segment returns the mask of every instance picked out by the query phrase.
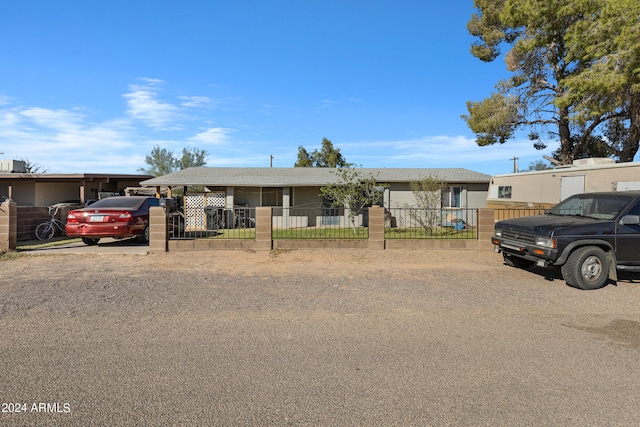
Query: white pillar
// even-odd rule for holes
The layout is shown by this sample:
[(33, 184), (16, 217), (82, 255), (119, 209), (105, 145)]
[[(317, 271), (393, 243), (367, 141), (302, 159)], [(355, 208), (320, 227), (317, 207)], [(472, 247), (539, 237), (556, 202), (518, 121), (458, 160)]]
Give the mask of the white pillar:
[(283, 187), (283, 202), (282, 206), (283, 208), (283, 212), (282, 225), (284, 229), (290, 228), (290, 217), (289, 213), (290, 207), (290, 187)]

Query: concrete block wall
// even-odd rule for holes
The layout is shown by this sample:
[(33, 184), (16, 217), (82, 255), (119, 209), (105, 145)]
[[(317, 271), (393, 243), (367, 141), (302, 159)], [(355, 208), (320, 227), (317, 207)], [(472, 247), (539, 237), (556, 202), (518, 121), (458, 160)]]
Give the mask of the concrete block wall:
[[(48, 208), (44, 207), (19, 206), (17, 209), (18, 220), (16, 225), (17, 229), (17, 237), (18, 241), (35, 240), (35, 229), (39, 224), (48, 220), (49, 219)], [(66, 219), (66, 215), (65, 213), (64, 219)]]
[[(176, 250), (239, 249), (264, 250), (279, 249), (346, 248), (377, 249), (476, 249), (483, 250), (493, 248), (490, 241), (495, 221), (495, 213), (493, 209), (478, 209), (477, 239), (418, 239), (410, 240), (397, 239), (384, 240), (384, 209), (380, 207), (371, 207), (369, 213), (369, 239), (287, 240), (272, 240), (272, 210), (269, 206), (256, 208), (256, 239), (214, 239), (168, 240), (168, 226), (164, 207), (152, 207), (150, 211), (150, 233), (149, 252), (158, 253)], [(14, 202), (5, 202), (0, 207), (0, 252), (16, 249), (17, 241), (34, 239), (35, 226), (49, 218), (47, 207), (17, 207)], [(66, 219), (67, 210), (59, 215)]]
[(383, 249), (453, 249), (490, 250), (492, 246), (490, 240), (495, 222), (493, 209), (478, 209), (477, 239), (395, 239), (385, 240), (384, 208), (375, 206), (369, 209), (369, 239), (328, 239), (318, 240), (286, 239), (272, 240), (272, 207), (256, 207), (256, 239), (212, 239), (168, 240), (167, 224), (163, 208), (152, 208), (150, 242), (150, 252), (159, 252), (185, 250), (249, 249), (254, 250), (289, 249), (349, 248), (382, 250)]
[[(268, 207), (256, 207), (256, 239), (200, 239), (178, 240), (169, 240), (165, 242), (164, 250), (161, 243), (157, 243), (153, 240), (161, 238), (159, 234), (150, 234), (150, 252), (193, 250), (213, 250), (234, 249), (257, 250), (270, 250), (273, 248), (272, 233), (272, 208)], [(151, 221), (161, 221), (162, 218), (154, 216)], [(154, 228), (149, 229), (154, 231)]]
[(15, 250), (17, 245), (17, 207), (14, 202), (4, 201), (0, 206), (0, 254), (11, 250)]
[(378, 206), (369, 207), (369, 216), (368, 220), (369, 246), (370, 249), (385, 249), (385, 221), (384, 208)]
[(149, 253), (162, 253), (167, 251), (168, 247), (168, 223), (165, 208), (158, 206), (150, 207), (149, 218)]
[(272, 231), (273, 227), (272, 220), (272, 207), (256, 207), (256, 236), (255, 243), (256, 245), (254, 249), (259, 250), (272, 250)]

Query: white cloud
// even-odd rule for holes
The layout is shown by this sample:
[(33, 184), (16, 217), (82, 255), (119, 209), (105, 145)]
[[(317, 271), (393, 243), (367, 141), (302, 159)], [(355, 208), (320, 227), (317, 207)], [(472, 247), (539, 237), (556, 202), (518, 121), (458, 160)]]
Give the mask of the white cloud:
[[(127, 101), (127, 110), (119, 112), (109, 120), (92, 121), (91, 109), (55, 108), (46, 108), (38, 106), (20, 106), (1, 105), (10, 98), (0, 95), (0, 151), (4, 152), (2, 157), (14, 159), (26, 158), (53, 173), (96, 172), (134, 173), (144, 165), (144, 157), (159, 140), (174, 151), (188, 144), (217, 145), (225, 143), (232, 130), (227, 128), (204, 126), (200, 132), (191, 133), (183, 129), (180, 120), (194, 121), (198, 118), (185, 114), (186, 108), (206, 106), (212, 102), (209, 98), (202, 96), (181, 97), (182, 103), (173, 104), (162, 100), (160, 86), (164, 83), (161, 79), (144, 78), (129, 86), (129, 92), (123, 95)], [(148, 126), (154, 131), (163, 131), (150, 134), (140, 123)]]
[(134, 144), (127, 123), (115, 120), (97, 124), (86, 122), (86, 117), (76, 112), (62, 109), (55, 110), (38, 107), (20, 109), (0, 110), (0, 140), (4, 141), (10, 149), (3, 148), (5, 157), (15, 159), (26, 158), (51, 172), (92, 172), (99, 171), (114, 165), (119, 168), (131, 167), (132, 157), (130, 152)]
[(123, 95), (127, 100), (128, 108), (127, 113), (135, 119), (140, 120), (152, 128), (162, 130), (174, 130), (179, 128), (175, 124), (171, 125), (179, 116), (179, 108), (176, 106), (158, 99), (158, 90), (155, 86), (163, 81), (161, 80), (144, 78), (143, 81), (147, 83), (146, 85), (140, 85), (136, 84), (130, 85), (130, 92)]
[(19, 114), (13, 111), (0, 111), (0, 128), (4, 128), (13, 126), (17, 124), (20, 120)]
[(54, 110), (37, 107), (33, 107), (22, 110), (19, 114), (24, 117), (33, 124), (39, 127), (61, 131), (68, 131), (74, 129), (76, 129), (83, 118), (80, 114), (66, 110)]
[(338, 101), (333, 100), (329, 99), (324, 99), (320, 101), (320, 108), (328, 108), (332, 107), (336, 105), (340, 105), (340, 102)]
[(181, 104), (182, 107), (194, 108), (203, 107), (207, 107), (211, 105), (211, 99), (205, 96), (182, 96), (178, 97), (183, 101)]
[(218, 145), (227, 142), (228, 136), (234, 130), (225, 128), (217, 127), (213, 127), (215, 128), (210, 128), (191, 137), (188, 140), (195, 143)]
[(164, 83), (164, 80), (159, 79), (155, 78), (150, 78), (144, 77), (138, 79), (145, 82), (150, 86), (154, 86), (159, 84)]
[[(491, 174), (507, 173), (513, 170), (513, 156), (518, 157), (520, 168), (527, 166), (531, 162), (542, 159), (542, 155), (549, 155), (552, 149), (539, 151), (534, 148), (529, 140), (523, 139), (510, 141), (506, 143), (483, 147), (478, 146), (474, 138), (463, 136), (436, 135), (410, 140), (359, 142), (348, 143), (339, 145), (343, 154), (348, 161), (368, 167), (408, 167), (445, 168), (460, 167)], [(349, 154), (352, 149), (355, 154)], [(501, 169), (497, 171), (496, 164)]]

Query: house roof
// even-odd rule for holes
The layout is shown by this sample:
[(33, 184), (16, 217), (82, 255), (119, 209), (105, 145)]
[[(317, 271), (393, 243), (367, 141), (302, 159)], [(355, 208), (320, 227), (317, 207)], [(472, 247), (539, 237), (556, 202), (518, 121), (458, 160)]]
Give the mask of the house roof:
[[(282, 168), (240, 168), (218, 167), (192, 167), (141, 182), (141, 186), (243, 186), (268, 187), (297, 186), (320, 186), (338, 182), (339, 180), (334, 168), (318, 168), (304, 167)], [(462, 168), (356, 168), (360, 175), (364, 177), (373, 176), (377, 181), (390, 183), (395, 182), (409, 182), (418, 181), (428, 176), (436, 177), (448, 183), (488, 183), (492, 176)]]
[(107, 174), (85, 173), (58, 174), (46, 173), (4, 173), (0, 172), (0, 180), (7, 181), (71, 181), (84, 180), (88, 181), (101, 180), (108, 180), (129, 181), (142, 180), (150, 178), (150, 175), (142, 174)]

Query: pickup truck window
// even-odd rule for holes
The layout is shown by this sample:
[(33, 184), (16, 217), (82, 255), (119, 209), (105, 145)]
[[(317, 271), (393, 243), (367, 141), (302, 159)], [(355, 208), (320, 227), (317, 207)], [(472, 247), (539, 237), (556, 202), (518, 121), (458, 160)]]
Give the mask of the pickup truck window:
[(583, 197), (575, 197), (560, 203), (550, 210), (548, 214), (563, 216), (580, 216), (606, 220), (613, 219), (628, 203), (629, 199), (618, 197), (611, 197), (607, 195), (586, 195)]
[(637, 202), (627, 213), (627, 215), (640, 215), (640, 202)]

